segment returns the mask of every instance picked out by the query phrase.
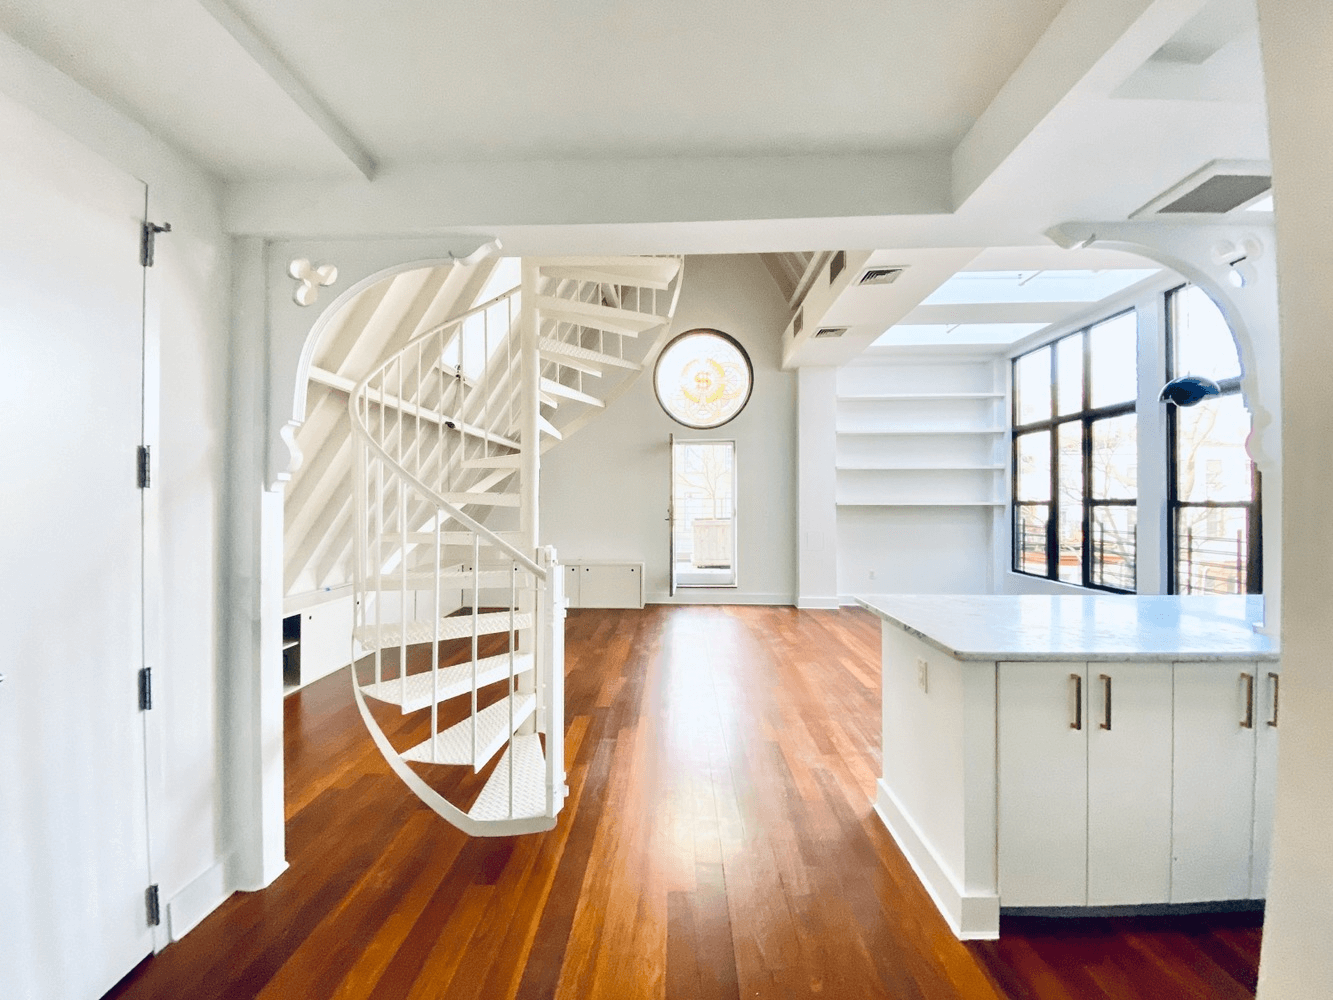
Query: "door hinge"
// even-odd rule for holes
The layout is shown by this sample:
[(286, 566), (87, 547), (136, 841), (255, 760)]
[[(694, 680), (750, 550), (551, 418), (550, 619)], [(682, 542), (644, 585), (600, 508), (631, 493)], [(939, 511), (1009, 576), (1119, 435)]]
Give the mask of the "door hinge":
[(139, 707), (141, 711), (147, 711), (152, 709), (152, 673), (150, 667), (143, 667), (139, 672), (138, 680), (139, 700)]
[(145, 898), (148, 924), (155, 927), (161, 925), (160, 893), (158, 884), (152, 884), (146, 889)]
[(151, 484), (151, 458), (150, 445), (139, 445), (137, 451), (137, 477), (138, 487), (142, 489), (149, 488)]
[(149, 222), (144, 222), (141, 231), (141, 253), (140, 262), (142, 267), (153, 267), (155, 257), (155, 238), (158, 233), (171, 232), (173, 228), (169, 222), (159, 225)]

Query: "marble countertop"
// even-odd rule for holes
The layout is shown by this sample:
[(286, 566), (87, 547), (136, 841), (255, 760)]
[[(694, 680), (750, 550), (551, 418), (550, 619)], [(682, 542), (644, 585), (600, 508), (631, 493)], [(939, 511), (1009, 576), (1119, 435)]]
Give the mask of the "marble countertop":
[(1277, 660), (1277, 644), (1273, 638), (1255, 632), (1250, 624), (1262, 619), (1263, 597), (1109, 595), (1084, 596), (1000, 595), (868, 595), (855, 598), (863, 607), (961, 661), (1023, 660), (1028, 661), (1118, 661), (1184, 659), (1194, 661)]

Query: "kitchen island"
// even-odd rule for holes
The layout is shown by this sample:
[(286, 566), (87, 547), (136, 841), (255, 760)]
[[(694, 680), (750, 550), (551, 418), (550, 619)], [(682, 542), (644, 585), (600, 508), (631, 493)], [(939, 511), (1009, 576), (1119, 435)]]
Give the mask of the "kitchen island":
[(1275, 642), (1251, 626), (1262, 617), (1262, 598), (1188, 596), (871, 596), (857, 600), (882, 619), (883, 766), (874, 808), (959, 938), (997, 938), (1001, 910), (1062, 914), (1258, 906), (1266, 891), (1277, 748), (1280, 670)]

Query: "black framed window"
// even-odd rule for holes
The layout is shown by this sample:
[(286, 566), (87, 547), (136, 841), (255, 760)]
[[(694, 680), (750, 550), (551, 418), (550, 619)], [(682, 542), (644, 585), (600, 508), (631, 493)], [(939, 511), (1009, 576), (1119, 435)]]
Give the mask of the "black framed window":
[(1234, 337), (1220, 310), (1201, 288), (1185, 284), (1167, 293), (1167, 364), (1169, 378), (1196, 374), (1217, 381), (1221, 392), (1190, 407), (1167, 406), (1168, 435), (1169, 593), (1237, 594), (1262, 592), (1261, 504), (1259, 475), (1245, 447), (1252, 423), (1240, 392), (1241, 365)]
[(1013, 571), (1077, 585), (1129, 593), (1136, 589), (1137, 527), (1137, 314), (1132, 308), (1013, 359)]

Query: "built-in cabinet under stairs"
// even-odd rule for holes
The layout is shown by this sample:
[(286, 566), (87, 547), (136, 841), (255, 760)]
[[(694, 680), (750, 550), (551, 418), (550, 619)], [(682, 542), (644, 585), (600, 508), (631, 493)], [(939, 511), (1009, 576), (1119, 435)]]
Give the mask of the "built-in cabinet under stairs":
[[(510, 835), (552, 828), (566, 794), (563, 754), (563, 574), (554, 549), (538, 546), (540, 454), (584, 425), (631, 384), (665, 340), (678, 297), (683, 263), (679, 258), (524, 259), (519, 285), (416, 336), (355, 386), (348, 401), (355, 450), (354, 689), (360, 713), (388, 764), (413, 792), (440, 815), (470, 835)], [(376, 716), (393, 711), (430, 714), (424, 740), (396, 747)], [(437, 779), (444, 767), (489, 773), (482, 787)], [(437, 788), (472, 788), (454, 801)]]

